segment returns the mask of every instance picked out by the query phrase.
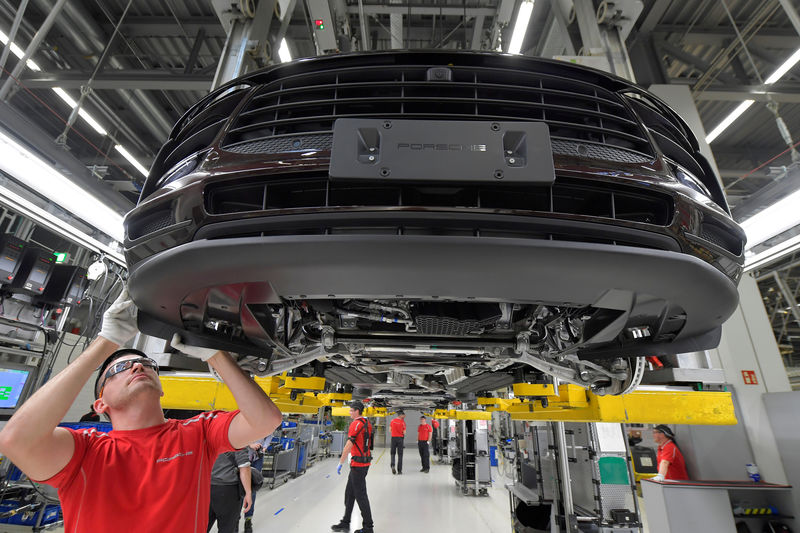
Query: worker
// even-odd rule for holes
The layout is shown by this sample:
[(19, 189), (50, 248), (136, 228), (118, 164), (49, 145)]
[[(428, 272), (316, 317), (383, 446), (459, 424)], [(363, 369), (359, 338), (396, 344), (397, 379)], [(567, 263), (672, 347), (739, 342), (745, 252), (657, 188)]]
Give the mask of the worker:
[(371, 452), (373, 437), (373, 429), (368, 420), (362, 416), (364, 407), (361, 401), (352, 401), (349, 412), (352, 421), (348, 431), (348, 440), (343, 449), (337, 469), (337, 474), (341, 475), (341, 471), (348, 455), (352, 453), (350, 468), (345, 494), (345, 513), (341, 521), (330, 528), (334, 531), (350, 531), (350, 521), (355, 502), (357, 502), (362, 515), (362, 528), (355, 531), (355, 533), (373, 533), (373, 522), (370, 505), (367, 493), (366, 478), (372, 457)]
[[(391, 469), (393, 474), (402, 474), (403, 457), (404, 447), (404, 440), (406, 431), (405, 412), (400, 408), (397, 412), (397, 417), (392, 420), (390, 424), (391, 440)], [(395, 455), (397, 455), (397, 463), (395, 463)], [(397, 468), (395, 470), (395, 464), (397, 464)]]
[(425, 416), (424, 415), (420, 417), (420, 423), (418, 427), (418, 447), (422, 465), (421, 472), (428, 473), (430, 468), (430, 458), (429, 443), (432, 433), (432, 427), (428, 424)]
[(441, 455), (441, 436), (439, 430), (440, 424), (438, 420), (433, 419), (431, 424), (433, 429), (432, 444), (433, 451), (434, 455)]
[(218, 528), (218, 533), (237, 533), (240, 510), (249, 511), (253, 503), (251, 485), (251, 473), (249, 456), (247, 448), (220, 454), (214, 463), (211, 473), (211, 483), (209, 513), (207, 531), (211, 530), (212, 526), (216, 521)]
[[(271, 435), (249, 444), (247, 449), (251, 466), (255, 471), (260, 473), (263, 469), (264, 451), (271, 440)], [(252, 492), (252, 504), (249, 509), (244, 509), (244, 516), (245, 520), (244, 525), (244, 533), (252, 533), (252, 519), (254, 512), (254, 507), (257, 493), (254, 489)]]
[[(186, 346), (176, 334), (171, 345), (187, 355), (207, 362), (227, 385), (239, 407), (233, 412), (210, 411), (186, 420), (165, 420), (160, 401), (163, 392), (156, 363), (140, 351), (121, 347), (130, 342), (138, 332), (136, 326), (136, 309), (124, 287), (119, 297), (104, 314), (100, 334), (81, 355), (28, 399), (0, 431), (0, 451), (32, 479), (57, 487), (63, 512), (65, 533), (113, 530), (118, 533), (138, 533), (142, 531), (168, 531), (172, 533), (197, 533), (205, 530), (208, 518), (211, 467), (220, 453), (242, 448), (257, 438), (272, 432), (281, 421), (281, 413), (257, 384), (238, 367), (229, 354), (211, 349)], [(100, 366), (94, 388), (93, 410), (110, 418), (113, 430), (107, 434), (92, 429), (74, 430), (57, 427), (93, 372)]]
[(668, 426), (662, 424), (655, 426), (653, 432), (653, 438), (658, 447), (657, 454), (658, 474), (651, 479), (655, 481), (674, 480), (688, 480), (689, 478), (686, 469), (683, 455), (674, 440), (674, 433)]

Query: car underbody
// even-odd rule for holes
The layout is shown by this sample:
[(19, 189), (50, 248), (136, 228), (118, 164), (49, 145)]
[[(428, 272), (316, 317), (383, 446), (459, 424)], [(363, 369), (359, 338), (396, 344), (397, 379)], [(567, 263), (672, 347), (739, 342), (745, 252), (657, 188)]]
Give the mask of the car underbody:
[(721, 325), (735, 310), (745, 235), (730, 217), (720, 187), (687, 127), (665, 104), (631, 84), (599, 72), (545, 60), (514, 60), (495, 54), (384, 53), (316, 59), (249, 75), (208, 96), (181, 120), (153, 167), (138, 207), (126, 219), (130, 291), (140, 310), (140, 328), (163, 339), (178, 331), (193, 343), (236, 352), (240, 365), (261, 376), (286, 372), (325, 376), (329, 382), (386, 404), (429, 407), (515, 382), (554, 379), (583, 386), (598, 394), (625, 394), (636, 388), (647, 368), (644, 357), (702, 350), (717, 346)]

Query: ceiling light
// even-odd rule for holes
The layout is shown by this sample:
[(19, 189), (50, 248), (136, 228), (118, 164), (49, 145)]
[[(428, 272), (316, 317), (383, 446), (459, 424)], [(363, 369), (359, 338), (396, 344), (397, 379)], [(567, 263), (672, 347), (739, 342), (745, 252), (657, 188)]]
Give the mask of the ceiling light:
[(127, 151), (122, 145), (115, 145), (115, 149), (122, 155), (142, 174), (147, 177), (149, 173), (147, 169), (136, 160), (134, 156)]
[(85, 190), (59, 172), (49, 164), (4, 133), (0, 131), (0, 168), (18, 181), (89, 224), (118, 241), (122, 240), (123, 235), (122, 216)]
[(745, 272), (765, 266), (789, 254), (794, 253), (800, 250), (800, 234), (787, 240), (757, 254), (746, 254), (744, 269)]
[[(109, 133), (82, 107), (79, 111), (79, 116), (85, 120), (95, 131), (104, 136)], [(73, 109), (77, 106), (77, 102), (67, 93), (61, 88), (57, 87), (52, 89), (69, 107)]]
[(742, 114), (754, 103), (754, 100), (745, 100), (732, 112), (715, 128), (707, 135), (706, 142), (710, 144), (714, 140), (728, 127)]
[(800, 189), (776, 202), (755, 215), (741, 222), (740, 225), (747, 235), (747, 250), (800, 224), (800, 212), (798, 208), (800, 204)]
[[(10, 45), (10, 49), (13, 54), (20, 60), (24, 55), (24, 51), (15, 43), (13, 41)], [(26, 65), (32, 70), (38, 72), (42, 69), (31, 59), (27, 59)], [(7, 45), (9, 40), (7, 35), (0, 30), (0, 42), (5, 45)]]
[(122, 266), (126, 266), (125, 258), (119, 251), (117, 242), (107, 245), (97, 240), (60, 219), (4, 187), (0, 186), (0, 201), (14, 211), (27, 217), (37, 224), (78, 244), (97, 252), (105, 254)]
[(289, 49), (288, 44), (285, 38), (283, 38), (278, 52), (281, 62), (288, 62), (292, 61), (291, 53)]
[(791, 56), (771, 75), (765, 80), (764, 84), (773, 84), (781, 78), (800, 61), (800, 49), (799, 49)]
[(534, 0), (523, 0), (519, 8), (508, 50), (508, 53), (513, 54), (519, 54), (526, 34), (534, 5)]

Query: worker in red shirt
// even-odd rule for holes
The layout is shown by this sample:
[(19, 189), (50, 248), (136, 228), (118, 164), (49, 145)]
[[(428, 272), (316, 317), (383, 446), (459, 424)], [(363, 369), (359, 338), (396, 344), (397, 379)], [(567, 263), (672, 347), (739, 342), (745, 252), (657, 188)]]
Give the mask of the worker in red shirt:
[[(404, 446), (404, 439), (406, 431), (405, 414), (403, 410), (399, 409), (396, 413), (397, 417), (392, 420), (390, 424), (391, 440), (391, 469), (393, 474), (402, 474), (402, 470)], [(395, 457), (397, 454), (397, 468), (395, 468)]]
[(441, 436), (439, 430), (440, 424), (438, 420), (434, 419), (432, 421), (433, 432), (432, 441), (432, 446), (434, 455), (441, 455)]
[[(144, 531), (168, 531), (172, 533), (195, 533), (206, 530), (209, 513), (212, 465), (219, 454), (242, 448), (257, 438), (272, 432), (281, 423), (281, 413), (260, 387), (236, 363), (228, 353), (206, 348), (185, 346), (176, 334), (171, 345), (183, 353), (207, 362), (227, 385), (240, 409), (232, 412), (209, 411), (187, 420), (165, 420), (160, 398), (164, 395), (157, 363), (138, 350), (124, 347), (137, 335), (137, 310), (124, 287), (119, 297), (104, 314), (100, 334), (73, 362), (30, 397), (11, 418), (0, 433), (0, 451), (30, 478), (57, 488), (62, 507), (65, 533), (112, 531), (116, 533), (136, 533)], [(75, 430), (57, 426), (97, 367), (93, 410), (110, 418), (113, 430), (105, 433), (90, 429)], [(245, 479), (250, 482), (249, 467)]]
[(332, 531), (337, 531), (341, 532), (350, 531), (350, 520), (355, 502), (357, 502), (362, 515), (362, 527), (353, 533), (373, 533), (373, 522), (370, 505), (367, 493), (366, 478), (371, 460), (371, 448), (373, 436), (373, 428), (367, 419), (362, 415), (364, 407), (362, 402), (356, 400), (350, 403), (350, 416), (352, 420), (348, 432), (348, 440), (343, 449), (337, 471), (339, 475), (348, 455), (351, 454), (350, 470), (345, 493), (345, 513), (341, 521), (331, 527)]
[(418, 446), (422, 465), (421, 472), (428, 473), (430, 468), (430, 460), (429, 443), (432, 433), (432, 427), (428, 424), (425, 416), (421, 416), (418, 428)]
[(651, 479), (655, 481), (674, 480), (688, 480), (689, 478), (686, 469), (683, 455), (674, 441), (674, 434), (668, 426), (661, 424), (655, 427), (653, 431), (653, 438), (658, 447), (657, 454), (658, 474)]

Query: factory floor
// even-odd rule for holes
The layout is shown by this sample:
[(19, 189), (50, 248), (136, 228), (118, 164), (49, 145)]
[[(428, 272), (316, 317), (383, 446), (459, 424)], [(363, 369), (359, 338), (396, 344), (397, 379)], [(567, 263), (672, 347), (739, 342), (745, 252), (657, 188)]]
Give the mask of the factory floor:
[[(429, 474), (420, 472), (421, 464), (416, 448), (405, 448), (403, 475), (391, 474), (389, 450), (385, 448), (376, 448), (374, 452), (375, 459), (367, 477), (367, 486), (376, 532), (431, 531), (441, 532), (470, 531), (485, 533), (509, 533), (511, 529), (508, 494), (502, 482), (495, 480), (487, 496), (461, 496), (451, 475), (451, 466), (438, 464), (433, 457)], [(294, 533), (327, 533), (342, 517), (344, 507), (343, 499), (347, 478), (347, 467), (343, 468), (341, 476), (336, 474), (337, 458), (328, 458), (316, 463), (304, 474), (273, 490), (263, 487), (257, 494), (253, 523), (253, 533)], [(361, 517), (356, 504), (351, 523), (351, 532), (361, 527)], [(492, 475), (497, 477), (497, 470), (493, 468)], [(218, 531), (215, 525), (211, 531)]]

